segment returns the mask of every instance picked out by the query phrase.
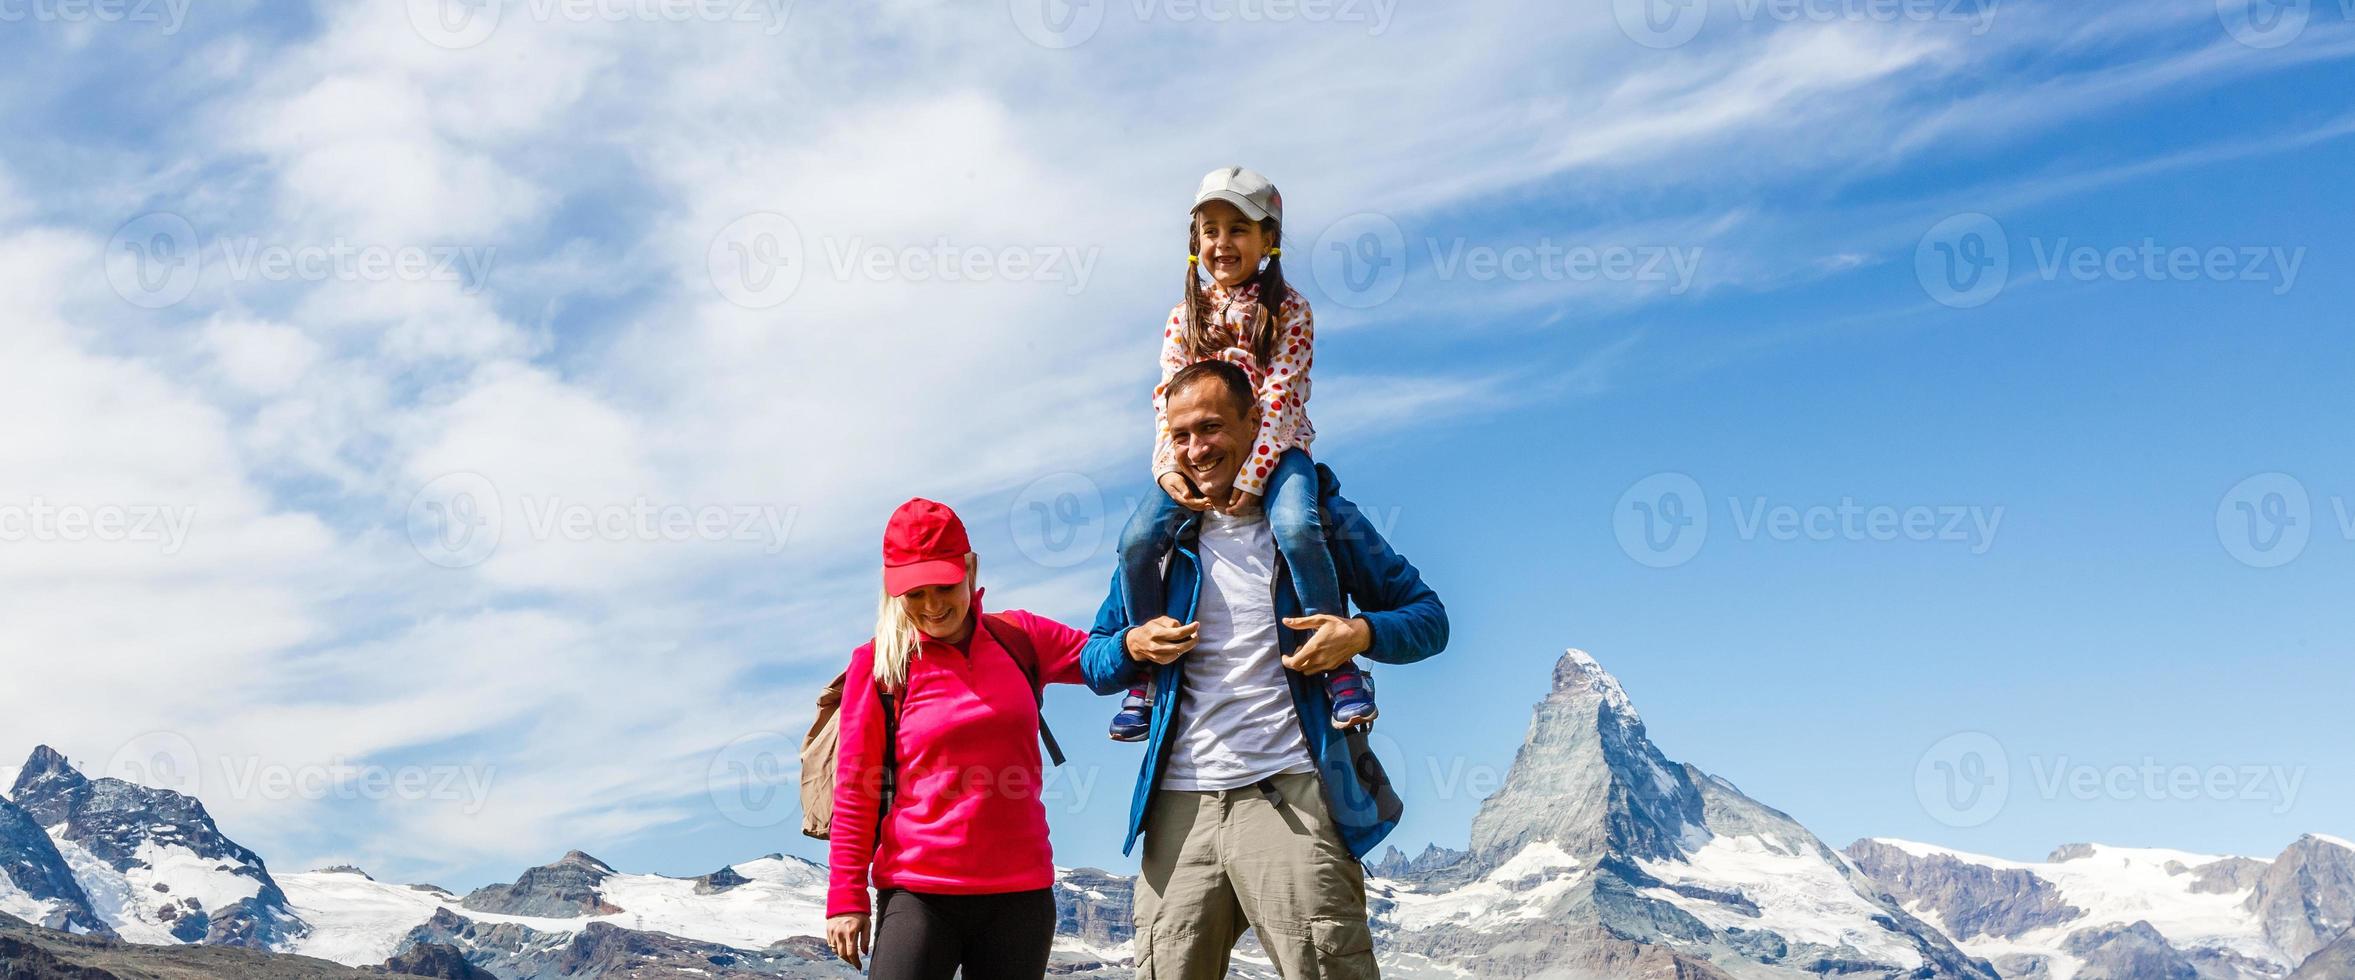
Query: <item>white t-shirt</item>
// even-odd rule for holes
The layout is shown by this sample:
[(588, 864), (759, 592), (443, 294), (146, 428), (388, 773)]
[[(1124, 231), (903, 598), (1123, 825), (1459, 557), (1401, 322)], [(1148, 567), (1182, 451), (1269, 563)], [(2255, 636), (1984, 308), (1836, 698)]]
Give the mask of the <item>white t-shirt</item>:
[(1199, 541), (1202, 570), (1196, 647), (1182, 660), (1184, 692), (1162, 788), (1191, 791), (1225, 790), (1248, 786), (1275, 774), (1313, 772), (1314, 768), (1281, 660), (1274, 603), (1277, 552), (1266, 517), (1235, 518), (1215, 511), (1205, 511)]

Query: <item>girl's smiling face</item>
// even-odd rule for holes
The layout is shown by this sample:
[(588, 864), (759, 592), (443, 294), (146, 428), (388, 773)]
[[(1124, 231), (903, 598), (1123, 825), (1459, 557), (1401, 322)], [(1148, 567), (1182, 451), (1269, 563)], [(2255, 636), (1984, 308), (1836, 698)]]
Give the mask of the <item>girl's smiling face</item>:
[(1195, 215), (1196, 247), (1202, 265), (1219, 285), (1228, 289), (1240, 286), (1258, 274), (1261, 262), (1271, 247), (1267, 231), (1260, 223), (1249, 219), (1237, 208), (1228, 202), (1212, 200), (1198, 208)]

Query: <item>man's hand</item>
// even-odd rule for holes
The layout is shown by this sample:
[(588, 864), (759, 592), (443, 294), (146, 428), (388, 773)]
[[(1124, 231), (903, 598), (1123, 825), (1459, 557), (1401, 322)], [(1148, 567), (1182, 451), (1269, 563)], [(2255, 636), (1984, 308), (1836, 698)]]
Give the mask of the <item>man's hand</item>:
[(1164, 475), (1156, 482), (1179, 505), (1193, 511), (1199, 512), (1207, 510), (1213, 505), (1213, 501), (1195, 487), (1193, 483), (1181, 474), (1173, 472)]
[(831, 917), (827, 923), (827, 938), (832, 951), (855, 969), (862, 969), (861, 957), (871, 950), (870, 915), (854, 913)]
[(1370, 648), (1372, 640), (1371, 624), (1361, 618), (1345, 618), (1333, 615), (1321, 614), (1283, 619), (1285, 627), (1314, 631), (1308, 640), (1283, 661), (1286, 667), (1303, 674), (1316, 675), (1330, 671)]
[(1125, 637), (1124, 646), (1131, 659), (1165, 665), (1171, 663), (1192, 650), (1196, 646), (1199, 623), (1180, 623), (1172, 617), (1162, 616), (1129, 629)]

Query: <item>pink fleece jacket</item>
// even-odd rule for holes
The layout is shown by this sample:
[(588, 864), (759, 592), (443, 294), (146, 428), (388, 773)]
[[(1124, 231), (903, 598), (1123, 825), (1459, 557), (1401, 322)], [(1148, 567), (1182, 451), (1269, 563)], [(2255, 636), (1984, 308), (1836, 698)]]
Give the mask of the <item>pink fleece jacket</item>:
[[(831, 845), (827, 916), (871, 912), (869, 886), (946, 894), (993, 894), (1052, 887), (1054, 871), (1045, 810), (1040, 798), (1043, 774), (1036, 702), (1025, 673), (978, 620), (982, 609), (978, 593), (973, 603), (974, 625), (965, 650), (928, 638), (911, 662), (908, 683), (900, 697), (896, 750), (899, 766), (898, 796), (877, 835), (885, 721), (873, 677), (873, 643), (858, 648), (849, 666), (841, 710), (841, 735)], [(1087, 634), (1025, 611), (1012, 611), (1003, 617), (1024, 631), (1042, 662), (1036, 671), (1042, 683), (1083, 684), (1078, 658)]]

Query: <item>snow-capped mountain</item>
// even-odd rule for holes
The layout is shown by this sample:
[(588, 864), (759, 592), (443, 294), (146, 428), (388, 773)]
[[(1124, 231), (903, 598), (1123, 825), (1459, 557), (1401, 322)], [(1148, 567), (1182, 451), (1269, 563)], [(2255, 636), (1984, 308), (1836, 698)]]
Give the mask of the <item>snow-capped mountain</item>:
[(88, 779), (48, 746), (35, 748), (8, 794), (15, 807), (46, 833), (69, 876), (83, 893), (83, 907), (124, 939), (151, 944), (185, 943), (278, 948), (302, 934), (305, 925), (288, 909), (284, 895), (259, 856), (222, 835), (201, 803), (181, 794), (112, 778)]
[(1592, 977), (1785, 977), (1822, 976), (1994, 979), (1993, 970), (1893, 903), (1854, 867), (1789, 817), (1745, 796), (1732, 784), (1662, 756), (1620, 683), (1583, 651), (1569, 650), (1559, 661), (1504, 785), (1476, 814), (1468, 852), (1433, 851), (1411, 862), (1396, 854), (1376, 869), (1394, 877), (1373, 881), (1377, 929), (1395, 962), (1436, 975)]
[(1867, 838), (1846, 849), (1850, 858), (1910, 911), (1941, 928), (1965, 950), (1993, 961), (2004, 976), (2081, 980), (2133, 977), (2239, 980), (2288, 976), (2355, 977), (2347, 965), (2355, 947), (2355, 843), (2309, 834), (2270, 860), (2077, 843), (2056, 849), (2043, 863), (2010, 861), (1906, 841)]
[(30, 815), (5, 799), (0, 799), (0, 911), (38, 926), (82, 934), (112, 935), (114, 931), (95, 914), (87, 897), (54, 843)]
[[(1836, 853), (1788, 816), (1746, 796), (1731, 783), (1661, 755), (1622, 686), (1590, 656), (1574, 649), (1561, 656), (1502, 789), (1482, 804), (1463, 850), (1432, 846), (1413, 859), (1395, 850), (1369, 866), (1368, 888), (1380, 962), (1390, 977), (1666, 978), (1708, 980), (1820, 977), (2005, 980), (2355, 980), (2355, 844), (2309, 835), (2270, 861), (2088, 845), (2067, 845), (2042, 863), (2011, 862), (1901, 841), (1864, 840)], [(822, 945), (825, 868), (778, 853), (690, 878), (624, 872), (580, 851), (462, 896), (430, 885), (388, 884), (350, 866), (272, 876), (258, 856), (224, 837), (195, 799), (110, 779), (88, 780), (48, 748), (37, 749), (0, 807), (0, 915), (95, 935), (51, 943), (72, 956), (115, 933), (135, 943), (255, 946), (356, 967), (457, 979), (853, 977)], [(1129, 875), (1084, 868), (1058, 870), (1055, 974), (1080, 980), (1129, 974), (1134, 881)], [(1274, 976), (1249, 937), (1237, 949), (1236, 976)], [(287, 977), (320, 977), (327, 963), (286, 957)]]

